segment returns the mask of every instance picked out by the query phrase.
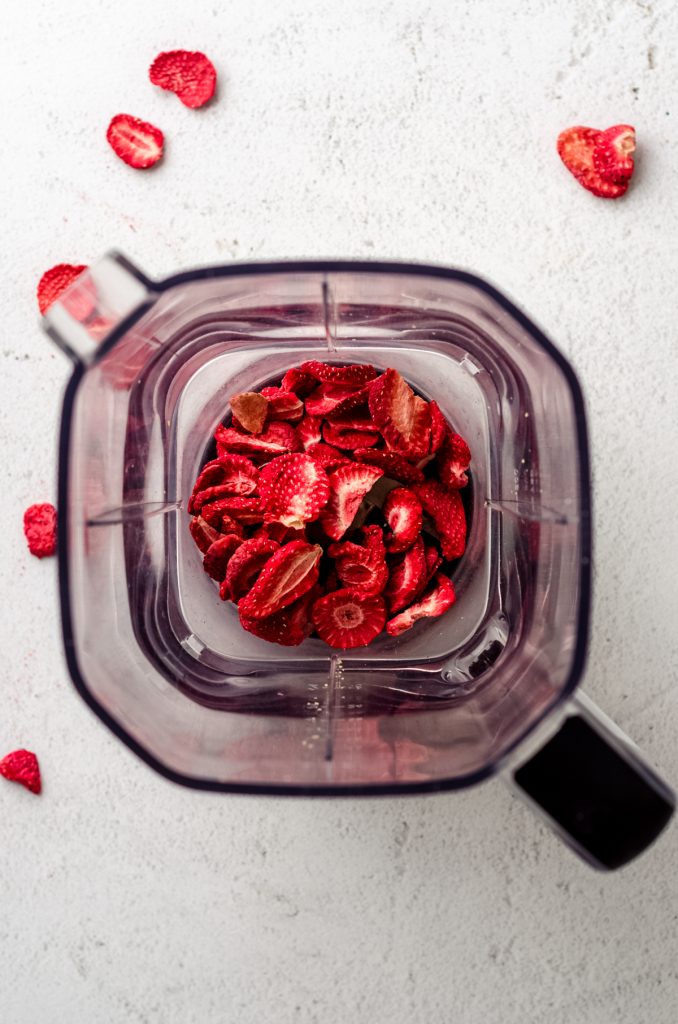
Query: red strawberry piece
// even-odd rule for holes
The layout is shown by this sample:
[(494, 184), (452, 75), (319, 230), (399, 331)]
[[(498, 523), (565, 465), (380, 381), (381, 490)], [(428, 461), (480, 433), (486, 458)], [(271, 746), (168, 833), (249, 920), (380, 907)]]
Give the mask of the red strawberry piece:
[(244, 435), (233, 429), (222, 425), (215, 431), (215, 437), (217, 444), (217, 450), (219, 457), (233, 453), (243, 453), (257, 458), (266, 457), (274, 457), (288, 452), (289, 448), (287, 444), (282, 443), (278, 436), (267, 431), (260, 436)]
[(426, 573), (426, 566), (425, 549), (423, 541), (419, 535), (412, 547), (399, 559), (391, 569), (384, 595), (391, 613), (395, 613), (406, 607), (415, 597), (425, 583)]
[(205, 489), (193, 494), (189, 500), (188, 507), (188, 512), (194, 514), (199, 513), (204, 505), (213, 503), (218, 500), (226, 497), (233, 496), (229, 486), (217, 485)]
[(424, 482), (424, 475), (421, 468), (408, 462), (404, 457), (395, 452), (371, 448), (359, 448), (353, 451), (356, 460), (369, 464), (379, 466), (383, 471), (386, 477), (408, 484)]
[(301, 365), (300, 370), (315, 377), (318, 381), (336, 385), (348, 385), (352, 387), (363, 387), (378, 376), (374, 367), (368, 364), (361, 364), (341, 366), (328, 364), (318, 361), (307, 361)]
[(318, 579), (318, 565), (323, 549), (318, 545), (312, 545), (302, 541), (292, 541), (279, 549), (266, 563), (248, 594), (239, 602), (239, 611), (244, 618), (264, 618), (291, 604), (314, 586)]
[(350, 463), (352, 460), (346, 455), (330, 445), (321, 443), (310, 445), (306, 453), (315, 460), (328, 472), (336, 468), (340, 465)]
[(322, 435), (321, 432), (322, 421), (320, 417), (306, 415), (296, 427), (296, 434), (304, 449), (308, 449), (312, 445), (320, 443)]
[(386, 585), (389, 574), (385, 558), (385, 551), (381, 528), (377, 526), (363, 528), (364, 546), (349, 541), (332, 544), (328, 549), (328, 554), (335, 559), (335, 566), (338, 576), (346, 588), (370, 595), (381, 593)]
[[(43, 316), (48, 309), (60, 296), (84, 271), (88, 269), (87, 265), (74, 265), (62, 263), (54, 266), (45, 272), (40, 279), (37, 288), (37, 298), (40, 311)], [(93, 304), (92, 302), (89, 309), (85, 315), (77, 315), (70, 311), (79, 320), (84, 320), (92, 310)]]
[(429, 582), (442, 564), (442, 558), (437, 548), (433, 545), (425, 545), (426, 576), (423, 589)]
[(303, 447), (296, 433), (296, 428), (287, 422), (281, 421), (275, 421), (268, 424), (266, 431), (263, 437), (285, 445), (290, 452), (303, 452)]
[(231, 557), (243, 542), (240, 537), (234, 534), (229, 534), (220, 537), (210, 545), (203, 559), (203, 566), (206, 573), (213, 579), (219, 582), (224, 580)]
[(306, 522), (314, 521), (327, 502), (330, 491), (327, 473), (310, 455), (293, 453), (278, 457), (263, 467), (260, 474), (259, 487), (265, 522), (281, 522), (285, 526), (299, 528)]
[(377, 595), (369, 595), (347, 588), (334, 591), (316, 601), (312, 610), (312, 618), (318, 636), (331, 647), (344, 650), (368, 645), (382, 630), (386, 619), (386, 612), (383, 599)]
[(401, 486), (390, 491), (386, 498), (382, 509), (384, 517), (393, 532), (387, 535), (385, 542), (386, 549), (392, 553), (405, 551), (412, 546), (421, 532), (422, 522), (422, 504), (412, 490)]
[(467, 472), (471, 459), (471, 454), (468, 444), (460, 435), (448, 430), (437, 458), (438, 477), (440, 481), (448, 487), (456, 489), (466, 486), (468, 482)]
[(244, 529), (242, 525), (234, 520), (228, 513), (228, 506), (223, 503), (229, 499), (221, 499), (204, 505), (200, 511), (200, 517), (210, 526), (220, 534), (225, 535), (231, 533), (244, 539)]
[(189, 513), (194, 511), (193, 505), (197, 507), (196, 500), (200, 492), (209, 488), (220, 487), (228, 488), (222, 495), (228, 494), (245, 496), (256, 491), (258, 481), (259, 471), (249, 459), (241, 455), (228, 454), (206, 464), (201, 471), (196, 481), (188, 508)]
[(57, 541), (56, 531), (57, 527), (57, 513), (55, 507), (49, 503), (41, 503), (32, 505), (25, 510), (23, 517), (23, 528), (30, 553), (39, 558), (53, 555), (56, 551)]
[(352, 430), (348, 427), (339, 426), (330, 421), (325, 421), (322, 430), (324, 441), (329, 445), (353, 451), (357, 448), (365, 448), (377, 443), (380, 439), (379, 433)]
[(426, 617), (436, 617), (442, 615), (454, 604), (456, 597), (452, 581), (438, 572), (434, 587), (418, 601), (407, 608), (386, 623), (386, 632), (392, 636), (398, 636), (410, 628), (419, 620)]
[(241, 624), (245, 630), (265, 640), (284, 646), (297, 646), (313, 632), (313, 624), (310, 615), (312, 605), (322, 593), (321, 589), (316, 585), (309, 591), (291, 605), (272, 615), (262, 619), (251, 619), (240, 617)]
[(561, 132), (557, 141), (557, 149), (563, 163), (585, 189), (600, 197), (607, 198), (617, 198), (624, 194), (627, 189), (630, 176), (619, 180), (612, 180), (602, 175), (596, 164), (596, 148), (601, 144), (598, 160), (608, 174), (611, 164), (609, 157), (609, 144), (600, 139), (603, 133), (595, 129), (581, 126), (574, 126)]
[(39, 766), (37, 758), (33, 752), (23, 749), (19, 749), (9, 753), (0, 760), (0, 775), (11, 781), (17, 782), (35, 794), (39, 794), (41, 790), (41, 779)]
[(429, 454), (435, 454), (442, 444), (449, 429), (447, 422), (438, 405), (435, 401), (430, 401), (428, 405), (431, 422), (431, 432)]
[(429, 452), (430, 426), (430, 415), (427, 403), (415, 393), (396, 370), (389, 368), (372, 384), (369, 390), (369, 406), (372, 417), (382, 434), (389, 448), (411, 459), (423, 458)]
[(149, 75), (151, 83), (165, 90), (173, 92), (185, 106), (193, 109), (201, 107), (211, 99), (215, 92), (216, 80), (216, 71), (213, 64), (203, 53), (183, 50), (175, 50), (160, 53), (151, 64)]
[(263, 430), (269, 409), (269, 404), (266, 398), (257, 392), (244, 392), (232, 396), (229, 401), (233, 414), (239, 425), (246, 431), (253, 434), (260, 434)]
[(607, 181), (620, 184), (628, 183), (634, 171), (635, 130), (631, 125), (621, 124), (612, 127), (600, 132), (594, 150), (594, 165), (601, 177)]
[(337, 385), (326, 383), (321, 383), (318, 388), (307, 397), (305, 403), (306, 412), (310, 415), (325, 417), (333, 413), (339, 414), (360, 405), (364, 404), (367, 399), (367, 389), (357, 389), (348, 385)]
[(292, 392), (285, 392), (280, 388), (268, 387), (261, 390), (261, 394), (268, 401), (268, 412), (269, 420), (274, 421), (280, 420), (295, 423), (302, 419), (304, 415), (304, 405), (300, 398)]
[(107, 131), (107, 140), (118, 157), (131, 167), (139, 169), (146, 169), (156, 164), (163, 156), (164, 138), (162, 131), (149, 123), (127, 114), (118, 114), (112, 118)]
[(240, 523), (245, 524), (261, 523), (264, 518), (264, 514), (260, 499), (258, 496), (249, 496), (245, 497), (237, 496), (220, 498), (220, 504), (225, 514)]
[(251, 534), (252, 539), (257, 538), (270, 539), (274, 540), (279, 544), (284, 544), (294, 540), (307, 540), (306, 532), (304, 528), (298, 528), (288, 527), (279, 522), (265, 522)]
[(243, 542), (230, 559), (225, 575), (226, 588), (230, 599), (237, 603), (252, 587), (265, 564), (281, 546), (274, 539), (252, 538)]
[(458, 490), (450, 489), (438, 481), (428, 480), (424, 484), (413, 485), (413, 490), (421, 502), (424, 511), (432, 520), (439, 538), (443, 555), (447, 560), (460, 557), (465, 550), (466, 532), (466, 525), (464, 509)]
[(297, 395), (301, 398), (305, 398), (309, 393), (315, 389), (317, 385), (317, 381), (315, 377), (297, 368), (291, 368), (285, 374), (282, 380), (281, 385), (282, 391), (291, 392)]
[(204, 489), (222, 484), (224, 477), (223, 464), (221, 459), (215, 459), (205, 464), (201, 470), (195, 482), (192, 493), (193, 495)]
[(350, 527), (363, 499), (377, 480), (384, 474), (380, 468), (356, 463), (341, 466), (329, 474), (330, 495), (327, 507), (320, 513), (320, 522), (327, 536), (334, 540), (339, 540)]
[(220, 538), (220, 533), (200, 516), (197, 516), (190, 521), (189, 528), (191, 535), (199, 550), (205, 554), (211, 545)]

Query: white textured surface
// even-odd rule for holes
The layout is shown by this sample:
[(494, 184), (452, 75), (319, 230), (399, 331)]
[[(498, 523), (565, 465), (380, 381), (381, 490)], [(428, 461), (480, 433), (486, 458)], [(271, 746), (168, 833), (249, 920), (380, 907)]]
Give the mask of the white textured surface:
[[(436, 2), (149, 0), (33, 0), (3, 13), (2, 299), (0, 434), (4, 468), (5, 514), (0, 546), (4, 667), (1, 685), (0, 751), (24, 744), (40, 753), (45, 787), (40, 799), (4, 782), (0, 787), (0, 1019), (19, 1024), (259, 1024), (270, 1021), (458, 1024), (673, 1024), (678, 1017), (678, 833), (674, 826), (645, 857), (615, 876), (601, 876), (584, 867), (497, 782), (460, 795), (376, 801), (310, 802), (223, 797), (183, 791), (157, 777), (109, 735), (75, 695), (62, 664), (55, 600), (55, 565), (27, 557), (19, 519), (24, 505), (54, 496), (55, 425), (68, 368), (37, 327), (34, 286), (41, 272), (57, 261), (89, 262), (113, 245), (127, 251), (151, 274), (232, 258), (303, 255), (392, 256), (466, 265), (495, 281), (530, 312), (574, 360), (588, 395), (595, 472), (596, 592), (587, 690), (676, 782), (678, 776), (677, 526), (678, 368), (676, 313), (678, 242), (676, 107), (678, 7), (665, 2)], [(625, 200), (606, 203), (580, 190), (556, 159), (553, 140), (561, 128), (576, 121), (601, 126), (622, 120), (637, 124), (640, 146), (637, 175)], [(174, 46), (204, 48), (219, 66), (219, 102), (193, 113), (147, 83), (146, 68), (157, 51)], [(151, 174), (134, 173), (115, 160), (103, 140), (108, 118), (121, 109), (152, 120), (168, 133), (166, 162)]]

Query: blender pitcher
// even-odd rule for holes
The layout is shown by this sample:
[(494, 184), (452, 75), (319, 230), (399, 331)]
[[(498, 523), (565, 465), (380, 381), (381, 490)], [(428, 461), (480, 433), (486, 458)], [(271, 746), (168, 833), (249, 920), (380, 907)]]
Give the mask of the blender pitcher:
[[(46, 314), (46, 329), (75, 362), (64, 400), (59, 465), (59, 571), (64, 641), (68, 666), (79, 693), (113, 732), (160, 773), (185, 785), (227, 792), (318, 795), (401, 794), (464, 787), (500, 771), (582, 857), (599, 868), (617, 868), (648, 846), (671, 817), (675, 798), (626, 738), (575, 690), (584, 667), (590, 597), (590, 485), (584, 405), (573, 369), (542, 333), (496, 289), (468, 273), (433, 266), (345, 261), (256, 263), (204, 268), (154, 282), (115, 252), (85, 272)], [(188, 531), (187, 498), (232, 394), (277, 382), (288, 368), (309, 359), (395, 368), (468, 439), (473, 456), (467, 499), (468, 547), (453, 573), (458, 602), (448, 615), (422, 621), (399, 638), (382, 634), (367, 647), (339, 652), (312, 637), (296, 648), (278, 647), (241, 630), (234, 606), (222, 603)]]

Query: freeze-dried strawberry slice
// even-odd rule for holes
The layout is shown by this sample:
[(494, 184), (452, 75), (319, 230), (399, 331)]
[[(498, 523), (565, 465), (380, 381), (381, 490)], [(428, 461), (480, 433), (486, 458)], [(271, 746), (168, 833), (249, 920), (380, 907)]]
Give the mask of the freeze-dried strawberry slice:
[(306, 531), (304, 527), (298, 528), (288, 527), (279, 522), (265, 522), (250, 535), (252, 539), (259, 538), (275, 540), (279, 544), (284, 544), (293, 540), (307, 540)]
[(312, 545), (302, 541), (292, 541), (279, 549), (266, 563), (248, 594), (242, 598), (239, 604), (239, 611), (244, 618), (264, 618), (292, 603), (313, 587), (318, 579), (318, 564), (323, 549), (318, 545)]
[(422, 504), (424, 512), (431, 517), (439, 538), (443, 555), (447, 559), (455, 559), (461, 556), (465, 550), (466, 532), (466, 525), (464, 509), (458, 490), (450, 489), (438, 481), (428, 480), (424, 483), (416, 485), (412, 488)]
[(285, 526), (300, 528), (304, 523), (316, 520), (329, 497), (330, 490), (327, 473), (310, 455), (292, 453), (278, 457), (262, 468), (259, 480), (259, 487), (265, 522), (281, 522)]
[(366, 448), (377, 443), (380, 439), (379, 433), (352, 429), (348, 426), (338, 425), (331, 421), (325, 421), (322, 428), (323, 438), (327, 444), (347, 450), (354, 450), (358, 448)]
[(268, 416), (270, 421), (284, 421), (295, 423), (302, 419), (304, 412), (304, 405), (300, 398), (292, 392), (284, 392), (281, 388), (267, 387), (262, 389), (261, 395), (268, 401)]
[(200, 551), (204, 554), (214, 542), (218, 540), (220, 536), (220, 532), (204, 520), (200, 515), (191, 520), (189, 527), (190, 532), (193, 539)]
[(306, 453), (328, 472), (336, 468), (340, 465), (350, 463), (352, 459), (337, 449), (329, 445), (322, 443), (310, 445)]
[(290, 452), (303, 452), (303, 447), (297, 435), (296, 430), (290, 423), (282, 421), (275, 421), (268, 424), (264, 436), (267, 440), (275, 441), (286, 446)]
[(35, 794), (39, 794), (41, 790), (41, 779), (39, 766), (37, 758), (33, 752), (23, 749), (19, 749), (5, 755), (0, 761), (0, 775), (11, 781), (17, 782)]
[(222, 425), (215, 431), (215, 437), (217, 444), (217, 450), (219, 457), (233, 453), (240, 453), (259, 458), (263, 456), (272, 457), (287, 453), (290, 449), (287, 444), (283, 443), (276, 434), (271, 434), (267, 431), (259, 436), (241, 434), (234, 429)]
[[(617, 180), (611, 180), (603, 176), (596, 165), (596, 149), (603, 133), (595, 129), (582, 126), (573, 126), (560, 133), (557, 142), (557, 149), (561, 160), (583, 187), (597, 196), (605, 198), (618, 198), (626, 192), (630, 176)], [(606, 147), (604, 143), (599, 160), (608, 168), (609, 164), (606, 155)]]
[(313, 632), (313, 624), (310, 615), (312, 605), (322, 593), (320, 587), (316, 586), (291, 605), (272, 615), (262, 619), (255, 619), (240, 617), (241, 624), (244, 629), (265, 640), (284, 646), (297, 646)]
[(325, 417), (329, 415), (342, 413), (365, 403), (368, 395), (367, 389), (357, 389), (348, 385), (337, 385), (326, 383), (321, 383), (318, 388), (306, 398), (305, 403), (306, 412), (311, 415)]
[(216, 71), (213, 64), (203, 53), (183, 50), (175, 50), (160, 53), (150, 66), (149, 75), (151, 83), (165, 90), (173, 92), (185, 106), (193, 109), (201, 107), (211, 99), (214, 94), (216, 83)]
[(347, 588), (334, 591), (316, 601), (312, 610), (312, 618), (318, 636), (331, 647), (346, 650), (367, 645), (382, 631), (387, 616), (383, 599), (377, 595), (369, 595)]
[(229, 401), (234, 416), (241, 427), (250, 433), (259, 434), (263, 430), (269, 409), (269, 403), (264, 396), (256, 392), (244, 392), (232, 396)]
[(224, 498), (234, 495), (228, 486), (218, 485), (204, 489), (193, 494), (189, 500), (188, 507), (188, 512), (192, 514), (200, 512), (203, 506)]
[(374, 367), (368, 364), (358, 364), (342, 366), (328, 364), (318, 361), (308, 361), (301, 364), (300, 370), (315, 377), (318, 381), (336, 385), (348, 385), (352, 387), (362, 387), (377, 377), (377, 372)]
[(164, 138), (161, 130), (149, 123), (128, 114), (118, 114), (113, 117), (108, 127), (106, 138), (116, 154), (123, 162), (136, 169), (146, 169), (156, 164), (163, 156)]
[(418, 601), (407, 608), (386, 623), (386, 632), (392, 636), (398, 636), (410, 628), (419, 620), (426, 617), (436, 617), (442, 615), (454, 604), (456, 597), (452, 581), (438, 572), (434, 587)]
[(263, 523), (264, 513), (259, 496), (249, 496), (245, 497), (239, 496), (230, 496), (219, 499), (223, 512), (237, 522), (244, 524)]
[(437, 548), (433, 545), (429, 545), (425, 544), (426, 577), (422, 589), (428, 584), (442, 564), (442, 558)]
[(401, 455), (395, 452), (380, 449), (368, 448), (359, 448), (354, 451), (355, 460), (369, 464), (379, 466), (383, 471), (385, 476), (405, 484), (424, 482), (424, 472), (417, 466), (410, 463)]
[(316, 378), (310, 374), (304, 372), (297, 368), (291, 368), (285, 374), (282, 380), (281, 385), (282, 390), (288, 392), (292, 392), (301, 398), (305, 398), (308, 394), (316, 388), (317, 384)]
[(413, 600), (424, 584), (426, 576), (426, 566), (425, 547), (420, 535), (413, 545), (398, 561), (392, 568), (389, 577), (384, 593), (389, 609), (392, 614), (404, 608)]
[(225, 535), (231, 533), (242, 538), (244, 537), (244, 528), (242, 524), (234, 520), (228, 513), (228, 506), (224, 504), (225, 499), (221, 499), (204, 505), (200, 511), (200, 517), (210, 526), (220, 534)]
[(369, 387), (369, 407), (372, 417), (383, 436), (389, 448), (411, 459), (423, 458), (429, 452), (430, 428), (430, 415), (427, 403), (413, 391), (402, 377), (396, 370), (389, 368)]
[(229, 534), (220, 537), (210, 545), (203, 558), (203, 566), (206, 573), (213, 579), (220, 583), (225, 577), (230, 558), (243, 542), (240, 537), (234, 534)]
[(50, 556), (55, 553), (57, 544), (57, 513), (55, 507), (49, 503), (41, 503), (32, 505), (25, 510), (23, 517), (23, 528), (30, 553), (39, 558)]
[[(40, 311), (43, 316), (48, 309), (60, 296), (84, 271), (88, 269), (87, 265), (74, 265), (62, 263), (52, 267), (42, 275), (37, 287), (37, 298)], [(93, 308), (93, 303), (89, 303), (89, 309), (83, 317), (81, 310), (75, 318), (82, 321)]]
[(364, 545), (348, 541), (330, 545), (327, 552), (335, 561), (335, 566), (338, 576), (345, 587), (369, 595), (380, 594), (386, 585), (389, 573), (385, 558), (385, 551), (381, 529), (378, 525), (363, 528)]
[(442, 444), (449, 429), (447, 422), (438, 405), (435, 401), (429, 401), (428, 406), (431, 422), (431, 434), (430, 439), (429, 454), (435, 454)]
[(385, 547), (391, 554), (405, 551), (412, 546), (421, 532), (422, 522), (422, 505), (415, 493), (406, 487), (392, 489), (387, 496), (382, 509), (384, 517), (392, 531), (385, 539)]
[(437, 458), (438, 478), (442, 483), (451, 488), (456, 489), (464, 487), (468, 482), (467, 472), (471, 459), (471, 454), (468, 444), (460, 435), (448, 430)]
[(243, 542), (230, 559), (225, 575), (225, 591), (232, 601), (237, 602), (249, 592), (265, 564), (281, 546), (274, 539), (252, 538)]
[[(195, 483), (187, 511), (192, 512), (200, 507), (198, 500), (199, 495), (206, 490), (220, 487), (228, 488), (214, 498), (231, 494), (244, 496), (256, 492), (259, 472), (250, 459), (241, 455), (227, 454), (206, 464), (201, 471)], [(204, 505), (206, 501), (202, 500), (200, 504)]]
[(321, 434), (322, 421), (320, 417), (306, 415), (296, 427), (296, 433), (299, 440), (305, 449), (321, 442), (322, 432)]
[(594, 150), (594, 166), (604, 180), (616, 183), (623, 183), (628, 182), (634, 172), (635, 130), (631, 125), (621, 124), (607, 129), (600, 132)]
[(350, 527), (362, 501), (373, 485), (384, 474), (380, 468), (356, 463), (341, 466), (329, 474), (330, 495), (327, 507), (320, 513), (320, 522), (327, 536), (334, 540), (339, 540)]

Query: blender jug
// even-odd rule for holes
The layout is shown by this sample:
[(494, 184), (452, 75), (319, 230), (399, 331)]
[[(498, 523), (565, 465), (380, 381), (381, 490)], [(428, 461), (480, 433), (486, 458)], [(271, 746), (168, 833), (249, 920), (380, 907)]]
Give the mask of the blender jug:
[[(582, 856), (598, 867), (614, 869), (653, 841), (671, 816), (675, 797), (626, 739), (585, 698), (573, 694), (584, 667), (590, 596), (590, 501), (587, 441), (582, 394), (572, 369), (545, 336), (499, 292), (473, 275), (443, 268), (393, 263), (323, 262), (256, 263), (199, 269), (155, 283), (119, 254), (110, 254), (81, 276), (46, 314), (46, 329), (75, 362), (64, 400), (59, 465), (59, 564), (64, 641), (69, 670), (81, 695), (111, 729), (154, 768), (173, 780), (204, 789), (269, 794), (390, 794), (459, 788), (500, 770)], [(468, 542), (453, 574), (458, 600), (450, 615), (424, 620), (398, 638), (383, 634), (367, 647), (336, 652), (314, 637), (295, 648), (278, 647), (241, 630), (235, 608), (222, 604), (188, 532), (187, 498), (232, 394), (277, 382), (288, 368), (307, 359), (394, 367), (468, 439), (473, 456), (467, 499)]]

